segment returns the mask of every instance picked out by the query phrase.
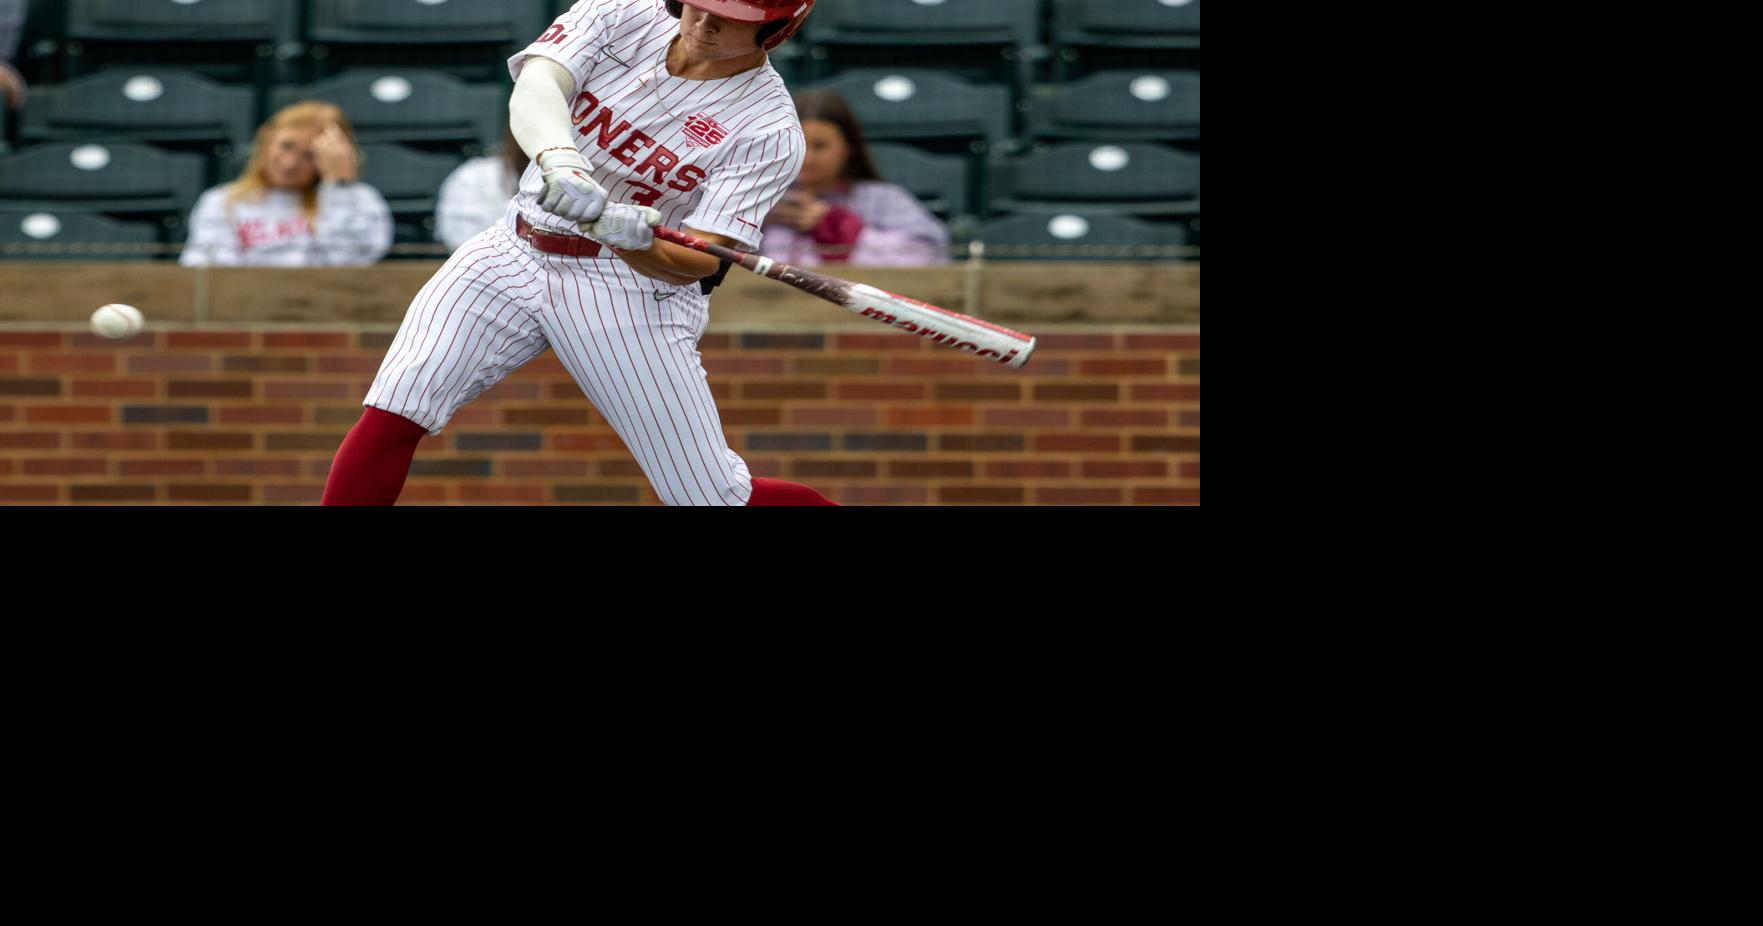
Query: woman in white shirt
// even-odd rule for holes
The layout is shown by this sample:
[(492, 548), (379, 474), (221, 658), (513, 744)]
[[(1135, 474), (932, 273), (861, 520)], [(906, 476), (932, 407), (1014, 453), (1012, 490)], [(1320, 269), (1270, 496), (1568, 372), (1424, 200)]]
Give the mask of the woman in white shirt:
[(282, 110), (258, 130), (250, 161), (239, 180), (208, 190), (198, 202), (190, 220), (190, 235), (180, 262), (186, 266), (363, 266), (375, 263), (387, 254), (394, 236), (390, 209), (379, 191), (359, 181), (359, 155), (349, 123), (339, 108), (327, 103), (303, 102)]
[(455, 251), (469, 239), (504, 219), (508, 203), (518, 191), (519, 182), (528, 165), (528, 158), (510, 131), (505, 136), (502, 149), (497, 155), (474, 158), (465, 162), (449, 176), (440, 189), (437, 205), (436, 232), (440, 240)]

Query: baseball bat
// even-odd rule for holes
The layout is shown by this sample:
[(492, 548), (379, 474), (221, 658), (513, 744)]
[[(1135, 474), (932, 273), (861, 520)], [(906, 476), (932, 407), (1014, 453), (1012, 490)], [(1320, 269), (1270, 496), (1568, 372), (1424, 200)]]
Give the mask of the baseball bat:
[(1004, 365), (1019, 369), (1030, 359), (1037, 342), (1033, 336), (869, 286), (775, 262), (769, 258), (727, 248), (665, 226), (653, 227), (654, 237), (697, 250), (738, 265), (751, 272), (785, 283), (865, 317)]

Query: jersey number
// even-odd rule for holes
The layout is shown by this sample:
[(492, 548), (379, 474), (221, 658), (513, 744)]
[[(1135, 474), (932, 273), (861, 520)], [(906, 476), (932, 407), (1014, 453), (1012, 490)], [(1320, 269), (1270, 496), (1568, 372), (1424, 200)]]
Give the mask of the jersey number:
[(537, 40), (533, 44), (541, 44), (552, 43), (561, 44), (565, 42), (567, 38), (564, 31), (564, 27), (560, 24), (553, 24), (550, 29)]
[(631, 185), (638, 188), (639, 192), (631, 194), (632, 201), (641, 206), (650, 207), (663, 195), (663, 191), (636, 181), (626, 181)]

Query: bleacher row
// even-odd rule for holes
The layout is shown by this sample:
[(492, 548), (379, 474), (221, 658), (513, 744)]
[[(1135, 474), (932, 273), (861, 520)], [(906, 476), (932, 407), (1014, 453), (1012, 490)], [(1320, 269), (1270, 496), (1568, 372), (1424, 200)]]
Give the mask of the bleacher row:
[[(347, 113), (363, 146), (363, 178), (384, 193), (395, 214), (399, 244), (432, 243), (435, 198), (442, 181), (466, 157), (493, 151), (502, 141), (509, 85), (504, 60), (536, 37), (571, 0), (31, 0), (21, 67), (33, 88), (22, 118), (9, 122), (0, 106), (0, 247), (0, 257), (41, 258), (54, 242), (176, 244), (197, 195), (242, 171), (256, 126), (281, 107), (305, 98), (333, 101)], [(771, 56), (793, 89), (836, 89), (858, 113), (883, 176), (910, 189), (946, 222), (959, 243), (982, 239), (990, 256), (1128, 257), (1193, 252), (1199, 228), (1199, 0), (821, 0), (802, 33)]]

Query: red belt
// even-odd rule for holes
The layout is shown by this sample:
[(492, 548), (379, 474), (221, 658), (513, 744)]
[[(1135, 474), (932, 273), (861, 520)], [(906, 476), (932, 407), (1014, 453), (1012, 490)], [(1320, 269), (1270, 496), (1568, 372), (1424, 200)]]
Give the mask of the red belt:
[[(517, 216), (516, 236), (529, 242), (535, 250), (546, 253), (571, 257), (599, 258), (603, 249), (601, 244), (583, 236), (564, 234), (551, 234), (536, 230), (523, 216)], [(614, 256), (608, 252), (607, 257)]]

